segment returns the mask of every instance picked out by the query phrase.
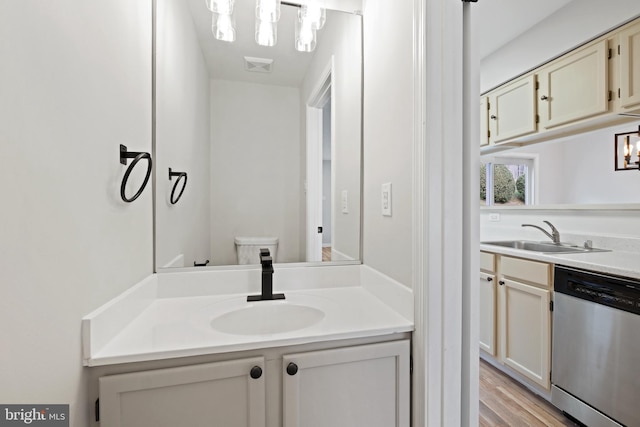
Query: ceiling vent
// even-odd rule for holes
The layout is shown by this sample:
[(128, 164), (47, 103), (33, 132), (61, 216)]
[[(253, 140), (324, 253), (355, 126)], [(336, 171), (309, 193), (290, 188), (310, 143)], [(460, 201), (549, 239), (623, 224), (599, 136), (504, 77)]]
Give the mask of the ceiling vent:
[(273, 59), (250, 57), (245, 56), (245, 70), (251, 72), (271, 73), (272, 69)]

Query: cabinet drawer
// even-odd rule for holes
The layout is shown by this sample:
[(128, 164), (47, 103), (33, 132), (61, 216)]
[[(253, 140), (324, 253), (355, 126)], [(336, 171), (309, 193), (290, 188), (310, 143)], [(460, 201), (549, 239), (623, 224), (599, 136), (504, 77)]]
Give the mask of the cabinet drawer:
[(489, 272), (495, 272), (495, 254), (484, 252), (480, 252), (480, 269)]
[(544, 287), (549, 287), (551, 283), (551, 265), (546, 263), (539, 262), (503, 256), (500, 263), (500, 271), (503, 276), (517, 279), (521, 281), (528, 282), (540, 285)]

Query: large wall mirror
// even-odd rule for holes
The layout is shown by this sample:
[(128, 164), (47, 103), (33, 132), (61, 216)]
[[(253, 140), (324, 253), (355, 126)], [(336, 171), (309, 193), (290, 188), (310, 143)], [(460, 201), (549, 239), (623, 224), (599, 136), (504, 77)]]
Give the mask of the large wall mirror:
[[(640, 15), (640, 3), (634, 0), (621, 0), (613, 3), (600, 0), (577, 1), (573, 0), (544, 0), (530, 4), (500, 0), (491, 5), (479, 3), (476, 16), (481, 24), (481, 91), (485, 92), (558, 56)], [(637, 172), (614, 172), (614, 134), (638, 129), (640, 119), (629, 118), (627, 123), (610, 125), (579, 134), (481, 155), (481, 164), (505, 165), (516, 179), (523, 174), (521, 181), (527, 181), (527, 189), (520, 185), (520, 200), (517, 195), (501, 205), (516, 208), (528, 198), (538, 207), (562, 207), (582, 205), (640, 204), (638, 194), (631, 189), (637, 181)], [(505, 13), (514, 18), (507, 23), (501, 18)], [(495, 180), (501, 179), (495, 172)]]
[[(232, 18), (235, 29), (235, 42), (217, 41), (212, 31), (212, 14), (204, 0), (156, 0), (155, 83), (155, 159), (156, 205), (155, 210), (156, 268), (233, 265), (258, 262), (255, 254), (262, 245), (271, 248), (276, 263), (337, 261), (354, 262), (360, 259), (361, 208), (362, 86), (362, 17), (353, 11), (327, 10), (324, 27), (316, 31), (316, 45), (312, 52), (301, 52), (295, 49), (296, 22), (299, 18), (300, 5), (282, 3), (275, 46), (267, 47), (256, 44), (256, 0), (235, 0)], [(239, 248), (255, 255), (238, 257)]]

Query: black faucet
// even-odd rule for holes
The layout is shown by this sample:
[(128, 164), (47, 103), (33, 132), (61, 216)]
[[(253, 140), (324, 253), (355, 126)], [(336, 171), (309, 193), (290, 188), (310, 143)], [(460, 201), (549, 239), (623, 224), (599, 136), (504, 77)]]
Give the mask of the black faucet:
[(285, 295), (281, 293), (277, 294), (273, 294), (273, 273), (274, 273), (272, 256), (271, 258), (269, 250), (270, 249), (262, 248), (260, 250), (260, 261), (262, 268), (261, 295), (252, 295), (247, 297), (247, 301), (251, 302), (256, 301), (285, 299)]

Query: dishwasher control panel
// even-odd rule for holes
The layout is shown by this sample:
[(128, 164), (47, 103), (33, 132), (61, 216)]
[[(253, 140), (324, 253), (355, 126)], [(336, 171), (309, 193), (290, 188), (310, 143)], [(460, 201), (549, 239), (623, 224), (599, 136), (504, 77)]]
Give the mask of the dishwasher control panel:
[(554, 291), (569, 295), (636, 314), (640, 314), (640, 281), (624, 278), (602, 275), (598, 273), (557, 266), (555, 270)]

